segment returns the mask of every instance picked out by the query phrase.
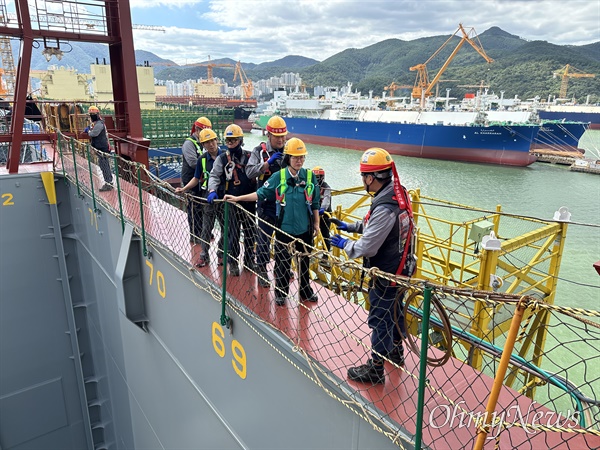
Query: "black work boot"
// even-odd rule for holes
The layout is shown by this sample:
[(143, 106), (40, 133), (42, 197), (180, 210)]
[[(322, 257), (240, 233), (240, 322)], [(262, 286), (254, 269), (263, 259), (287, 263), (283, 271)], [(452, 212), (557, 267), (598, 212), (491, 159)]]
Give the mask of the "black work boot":
[(348, 379), (355, 381), (366, 383), (379, 384), (383, 384), (385, 381), (385, 376), (383, 364), (375, 364), (372, 359), (369, 359), (366, 364), (348, 369)]
[(404, 358), (404, 351), (402, 343), (397, 344), (399, 345), (395, 345), (391, 352), (387, 355), (388, 360), (395, 364), (399, 366), (404, 366), (405, 361)]
[(258, 267), (257, 270), (257, 274), (258, 282), (259, 286), (264, 287), (270, 287), (270, 282), (269, 277), (267, 271), (265, 267)]
[(240, 270), (237, 262), (232, 262), (230, 263), (229, 264), (229, 271), (230, 275), (235, 276), (239, 276), (240, 274)]

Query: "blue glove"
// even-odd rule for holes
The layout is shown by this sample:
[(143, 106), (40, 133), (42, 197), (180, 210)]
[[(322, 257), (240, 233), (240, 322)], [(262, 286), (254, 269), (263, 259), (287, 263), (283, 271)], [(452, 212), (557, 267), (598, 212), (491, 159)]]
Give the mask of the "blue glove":
[(324, 215), (325, 211), (325, 210), (324, 208), (320, 208), (319, 211), (319, 215), (322, 215), (320, 216)]
[(207, 198), (207, 202), (212, 204), (214, 201), (214, 200), (218, 198), (218, 194), (214, 191), (210, 193), (209, 194)]
[(90, 129), (89, 125), (88, 127), (86, 127), (83, 131), (84, 133), (88, 133)]
[(277, 152), (273, 154), (267, 161), (269, 165), (273, 164), (276, 160), (282, 158), (283, 156), (284, 155), (280, 152)]
[(331, 244), (336, 247), (343, 249), (348, 239), (346, 238), (341, 237), (339, 234), (335, 234), (331, 239)]
[(344, 231), (348, 231), (348, 224), (337, 219), (333, 218), (331, 218), (330, 221), (340, 230)]

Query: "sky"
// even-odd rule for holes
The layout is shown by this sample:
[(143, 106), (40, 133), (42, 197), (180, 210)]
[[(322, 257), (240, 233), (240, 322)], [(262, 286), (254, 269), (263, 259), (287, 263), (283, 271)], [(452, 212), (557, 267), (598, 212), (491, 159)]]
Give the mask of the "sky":
[(130, 0), (133, 24), (163, 26), (166, 32), (134, 30), (134, 44), (136, 49), (150, 51), (161, 57), (182, 64), (206, 61), (209, 55), (211, 59), (229, 58), (247, 63), (257, 63), (273, 61), (289, 55), (299, 55), (321, 61), (347, 48), (362, 48), (389, 38), (395, 38), (407, 41), (422, 37), (453, 34), (461, 22), (465, 28), (473, 28), (479, 34), (494, 26), (528, 40), (544, 40), (557, 45), (582, 45), (600, 41), (600, 0), (390, 0), (386, 1), (370, 0), (203, 0)]

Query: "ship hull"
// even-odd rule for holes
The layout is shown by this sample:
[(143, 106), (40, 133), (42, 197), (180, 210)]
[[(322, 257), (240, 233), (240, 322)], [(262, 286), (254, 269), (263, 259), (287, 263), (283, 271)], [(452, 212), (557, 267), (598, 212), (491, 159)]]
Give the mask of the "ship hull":
[(540, 110), (538, 113), (541, 120), (559, 120), (583, 122), (589, 123), (589, 129), (596, 130), (600, 130), (600, 112), (586, 112), (564, 111), (548, 111)]
[(580, 138), (589, 127), (589, 123), (579, 122), (543, 122), (539, 132), (531, 148), (533, 150), (548, 150), (572, 152), (577, 151), (582, 152), (578, 148)]
[(448, 126), (438, 125), (368, 122), (298, 118), (285, 118), (291, 136), (296, 136), (311, 144), (333, 146), (361, 150), (374, 146), (383, 147), (391, 153), (397, 155), (458, 161), (518, 166), (526, 166), (536, 161), (536, 157), (529, 152), (540, 127), (532, 125), (502, 126)]

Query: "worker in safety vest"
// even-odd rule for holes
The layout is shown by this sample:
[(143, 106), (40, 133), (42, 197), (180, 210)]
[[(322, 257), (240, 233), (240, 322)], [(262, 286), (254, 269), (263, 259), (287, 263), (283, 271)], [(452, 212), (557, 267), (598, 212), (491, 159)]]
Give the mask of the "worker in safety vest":
[(320, 195), (313, 182), (312, 170), (303, 168), (307, 152), (306, 148), (302, 140), (295, 137), (286, 142), (284, 149), (283, 169), (272, 175), (257, 192), (240, 196), (226, 196), (225, 200), (235, 202), (256, 201), (257, 199), (275, 201), (277, 218), (276, 222), (275, 249), (275, 301), (278, 306), (285, 305), (289, 290), (291, 273), (290, 269), (292, 256), (289, 250), (289, 244), (293, 242), (295, 250), (300, 253), (299, 260), (299, 293), (300, 301), (317, 302), (318, 298), (310, 283), (309, 258), (314, 235), (319, 232), (319, 217), (318, 212)]
[[(208, 192), (207, 201), (211, 203), (227, 194), (234, 195), (243, 195), (256, 191), (256, 181), (247, 177), (245, 169), (249, 159), (250, 153), (243, 150), (243, 131), (238, 125), (232, 124), (226, 128), (224, 135), (226, 146), (225, 151), (217, 157), (212, 168), (208, 184)], [(244, 239), (244, 265), (250, 270), (254, 270), (254, 248), (256, 236), (256, 225), (255, 221), (256, 207), (255, 201), (247, 201), (240, 204), (241, 208), (231, 208), (230, 213), (228, 231), (229, 273), (234, 276), (238, 276), (240, 272), (239, 265), (241, 231), (243, 227)]]
[(99, 191), (108, 191), (113, 189), (112, 182), (112, 174), (108, 157), (110, 153), (110, 145), (105, 124), (100, 115), (100, 110), (95, 106), (91, 106), (88, 110), (91, 123), (84, 129), (84, 133), (88, 134), (90, 138), (90, 143), (93, 149), (97, 150), (98, 163), (103, 175), (104, 180), (104, 184), (100, 187)]
[[(332, 237), (331, 244), (344, 250), (350, 259), (362, 257), (366, 268), (375, 267), (388, 274), (411, 276), (416, 265), (412, 251), (413, 245), (412, 240), (414, 228), (411, 204), (405, 188), (401, 185), (393, 160), (386, 150), (379, 148), (371, 148), (363, 153), (360, 164), (360, 170), (365, 191), (374, 196), (370, 209), (362, 222), (346, 223), (336, 219), (331, 219), (338, 229), (352, 233), (363, 233), (359, 240), (354, 241), (337, 234)], [(402, 315), (404, 290), (396, 283), (380, 276), (373, 276), (369, 291), (370, 308), (368, 318), (368, 325), (371, 329), (371, 358), (363, 365), (348, 369), (348, 378), (354, 381), (378, 384), (385, 382), (384, 363), (385, 359), (399, 366), (404, 365), (404, 357), (401, 335), (404, 331), (404, 320)]]
[[(193, 179), (198, 158), (202, 155), (202, 147), (198, 136), (203, 129), (212, 129), (212, 122), (207, 117), (199, 117), (192, 126), (190, 136), (186, 138), (182, 146), (181, 186), (185, 186)], [(197, 202), (189, 201), (187, 207), (187, 213), (190, 232), (190, 244), (201, 244), (202, 216), (202, 210)], [(193, 196), (199, 196), (199, 190), (197, 186), (189, 190)]]
[[(285, 120), (278, 116), (273, 116), (268, 121), (266, 126), (267, 136), (267, 142), (262, 142), (253, 149), (245, 172), (249, 178), (257, 180), (257, 188), (261, 188), (271, 175), (279, 171), (282, 167), (283, 151), (286, 140), (287, 128)], [(267, 272), (267, 265), (270, 259), (270, 243), (274, 230), (273, 226), (276, 221), (276, 201), (259, 200), (257, 205), (258, 225), (256, 255), (256, 269), (259, 286), (270, 287), (270, 282)]]
[[(194, 176), (184, 187), (180, 187), (176, 189), (176, 193), (184, 193), (196, 188), (199, 192), (199, 197), (204, 200), (208, 195), (208, 182), (212, 168), (216, 159), (221, 153), (218, 144), (218, 138), (215, 132), (211, 129), (202, 129), (199, 134), (199, 141), (204, 151), (198, 159)], [(197, 267), (205, 267), (209, 262), (209, 250), (212, 233), (214, 228), (215, 220), (218, 219), (223, 230), (223, 215), (217, 213), (219, 205), (202, 201), (200, 205), (202, 217), (201, 244), (201, 252), (198, 260), (196, 264)], [(218, 254), (222, 258), (223, 250), (223, 235), (222, 232), (218, 246)]]

